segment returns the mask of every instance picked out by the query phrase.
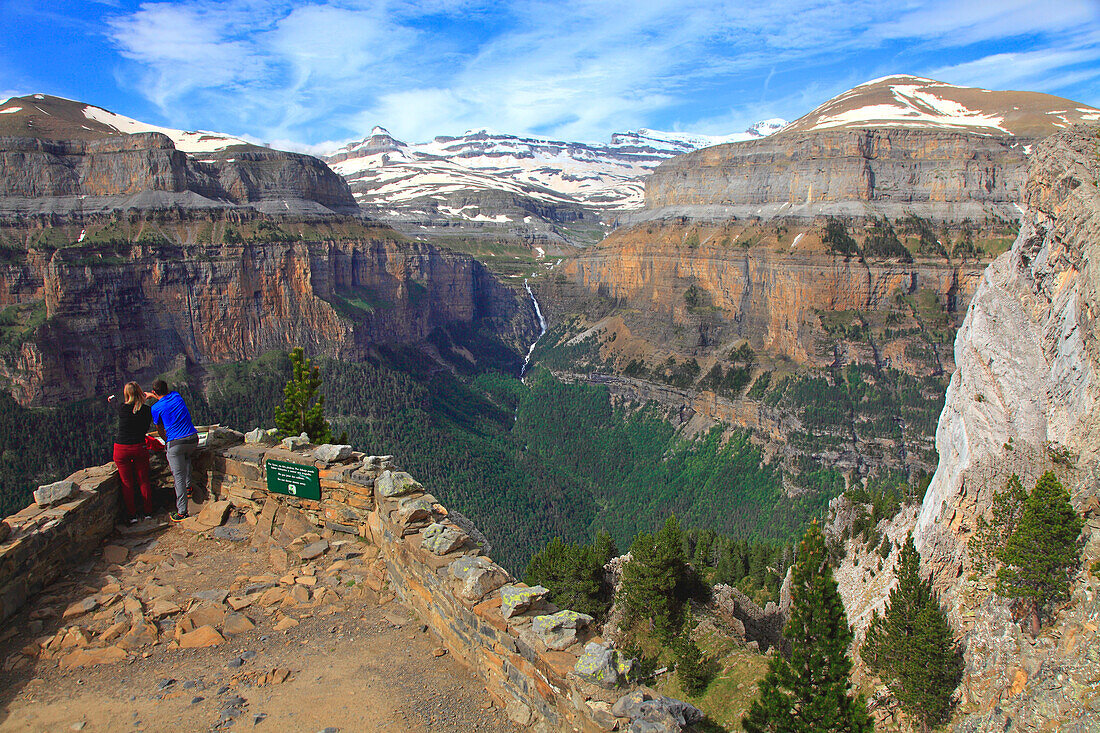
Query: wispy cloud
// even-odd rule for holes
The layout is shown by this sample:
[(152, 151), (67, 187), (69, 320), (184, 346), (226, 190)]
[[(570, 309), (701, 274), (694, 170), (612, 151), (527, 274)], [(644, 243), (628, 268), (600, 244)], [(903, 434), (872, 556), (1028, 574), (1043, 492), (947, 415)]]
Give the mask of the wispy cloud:
[[(969, 2), (934, 0), (899, 5), (871, 0), (784, 0), (774, 3), (697, 0), (580, 0), (566, 4), (544, 0), (493, 2), (486, 0), (318, 0), (308, 3), (248, 0), (164, 0), (111, 16), (108, 33), (125, 61), (119, 77), (157, 105), (176, 125), (209, 127), (214, 119), (229, 130), (269, 140), (297, 140), (309, 148), (324, 139), (360, 136), (376, 123), (411, 141), (478, 127), (572, 139), (604, 139), (616, 129), (678, 125), (710, 132), (736, 131), (760, 117), (797, 116), (836, 92), (881, 73), (912, 72), (989, 88), (1020, 83), (1053, 90), (1093, 79), (1100, 44), (1081, 33), (1097, 16), (1095, 0)], [(933, 49), (918, 57), (906, 49)]]

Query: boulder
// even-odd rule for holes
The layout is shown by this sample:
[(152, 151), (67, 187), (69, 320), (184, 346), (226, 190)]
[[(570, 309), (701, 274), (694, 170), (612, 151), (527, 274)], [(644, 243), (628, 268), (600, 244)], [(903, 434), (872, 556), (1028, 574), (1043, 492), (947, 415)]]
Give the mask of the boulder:
[(617, 651), (613, 649), (609, 642), (601, 643), (593, 641), (588, 643), (585, 647), (584, 652), (575, 665), (574, 670), (579, 677), (606, 688), (613, 688), (618, 683), (620, 678), (628, 677), (633, 666), (633, 660), (622, 658)]
[(486, 558), (478, 556), (476, 557), (464, 557), (455, 561), (449, 566), (451, 575), (462, 582), (461, 596), (472, 601), (479, 601), (484, 597), (502, 586), (510, 580), (508, 573), (502, 568)]
[(128, 548), (118, 545), (106, 545), (103, 551), (103, 560), (109, 564), (120, 564), (128, 560), (129, 552)]
[(379, 456), (372, 456), (363, 457), (362, 470), (369, 471), (374, 471), (389, 470), (393, 468), (393, 455)]
[(280, 445), (285, 449), (290, 451), (294, 451), (302, 449), (310, 445), (310, 442), (308, 434), (303, 432), (298, 436), (294, 436), (288, 437), (282, 440)]
[(231, 507), (231, 502), (227, 501), (215, 501), (207, 503), (196, 517), (197, 523), (207, 528), (218, 527), (224, 523)]
[(252, 629), (255, 627), (251, 620), (244, 614), (235, 612), (228, 615), (225, 619), (223, 629), (225, 634), (236, 634), (243, 633)]
[(403, 497), (400, 501), (398, 514), (402, 521), (406, 524), (430, 518), (432, 514), (432, 497), (425, 495), (413, 496)]
[(348, 445), (324, 444), (314, 449), (312, 453), (313, 457), (317, 460), (328, 464), (345, 461), (352, 456), (352, 447)]
[(74, 603), (67, 607), (63, 613), (62, 618), (67, 619), (75, 617), (89, 612), (96, 608), (98, 604), (97, 598), (93, 596), (89, 596), (79, 601)]
[(621, 697), (613, 706), (611, 711), (614, 716), (630, 718), (631, 722), (629, 729), (630, 733), (678, 733), (688, 727), (702, 721), (704, 716), (700, 710), (687, 703), (661, 695), (649, 688), (641, 687)]
[(219, 645), (226, 642), (223, 636), (212, 626), (206, 625), (185, 633), (180, 636), (179, 641), (180, 648), (199, 648)]
[(423, 490), (422, 485), (406, 472), (397, 472), (386, 470), (375, 480), (375, 488), (381, 496), (387, 498), (399, 496)]
[(435, 523), (424, 529), (422, 536), (421, 546), (436, 555), (446, 555), (464, 544), (467, 538), (456, 527)]
[(501, 615), (505, 618), (510, 618), (520, 613), (525, 612), (545, 600), (550, 591), (546, 588), (539, 585), (531, 587), (507, 585), (501, 588)]
[(314, 559), (325, 553), (329, 548), (329, 543), (323, 539), (311, 543), (303, 547), (299, 553), (300, 558), (306, 561)]
[(77, 649), (61, 658), (59, 664), (62, 669), (70, 669), (78, 667), (91, 666), (107, 663), (115, 663), (123, 661), (128, 657), (126, 651), (117, 646), (98, 649)]
[(40, 506), (48, 506), (66, 501), (78, 493), (79, 489), (75, 482), (68, 480), (63, 480), (48, 484), (39, 486), (33, 493), (35, 502)]
[(11, 525), (4, 521), (0, 521), (0, 543), (5, 542), (10, 536), (12, 531), (11, 529)]
[(594, 620), (592, 616), (569, 610), (563, 610), (554, 614), (537, 616), (532, 621), (532, 630), (549, 649), (561, 651), (576, 643), (578, 630), (587, 626)]
[(119, 640), (118, 644), (121, 648), (129, 650), (135, 649), (156, 643), (158, 639), (158, 630), (156, 625), (145, 621), (140, 621), (134, 623), (126, 634)]
[(245, 444), (256, 445), (273, 445), (278, 442), (276, 429), (268, 429), (257, 428), (246, 433), (244, 437)]

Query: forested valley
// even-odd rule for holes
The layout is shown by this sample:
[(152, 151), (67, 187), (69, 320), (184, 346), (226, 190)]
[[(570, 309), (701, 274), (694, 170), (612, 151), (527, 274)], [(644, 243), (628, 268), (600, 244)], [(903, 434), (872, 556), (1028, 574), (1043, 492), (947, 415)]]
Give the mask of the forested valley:
[[(798, 536), (810, 518), (822, 515), (833, 492), (806, 493), (792, 500), (784, 491), (782, 470), (765, 461), (747, 432), (713, 430), (693, 440), (684, 439), (654, 408), (643, 405), (614, 406), (605, 387), (562, 383), (545, 369), (536, 369), (523, 381), (498, 371), (459, 375), (427, 360), (413, 348), (384, 351), (379, 359), (361, 364), (319, 359), (326, 413), (336, 435), (365, 452), (394, 455), (397, 464), (414, 475), (450, 507), (468, 516), (493, 544), (493, 558), (520, 574), (533, 554), (555, 537), (574, 543), (588, 542), (602, 529), (619, 548), (628, 548), (637, 533), (653, 530), (674, 512), (685, 527), (711, 530), (734, 539), (788, 543)], [(0, 501), (6, 514), (25, 506), (34, 487), (80, 468), (110, 461), (114, 417), (101, 397), (57, 408), (24, 408), (5, 393), (0, 398)], [(286, 354), (272, 352), (250, 362), (212, 366), (202, 376), (182, 372), (165, 376), (188, 399), (196, 424), (217, 423), (242, 430), (271, 425), (291, 369)], [(825, 483), (841, 489), (844, 481), (838, 474)]]

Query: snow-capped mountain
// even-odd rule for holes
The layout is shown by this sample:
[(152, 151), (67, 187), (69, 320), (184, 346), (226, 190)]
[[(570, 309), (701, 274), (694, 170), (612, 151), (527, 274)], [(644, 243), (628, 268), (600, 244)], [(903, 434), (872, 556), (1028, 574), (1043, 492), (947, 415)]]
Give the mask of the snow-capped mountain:
[(13, 97), (0, 105), (0, 134), (63, 139), (94, 139), (116, 135), (155, 132), (168, 136), (177, 149), (191, 155), (199, 155), (222, 152), (230, 148), (259, 147), (242, 139), (220, 133), (204, 131), (187, 131), (148, 124), (110, 111), (97, 106), (50, 95), (36, 94), (23, 97)]
[(777, 119), (762, 121), (744, 132), (722, 137), (644, 129), (614, 134), (608, 144), (593, 144), (500, 134), (481, 129), (455, 137), (442, 136), (425, 143), (410, 144), (394, 139), (386, 129), (376, 126), (368, 137), (323, 156), (330, 166), (348, 181), (359, 203), (383, 219), (402, 220), (441, 217), (461, 221), (506, 224), (510, 222), (531, 224), (534, 219), (605, 222), (621, 212), (635, 210), (643, 205), (644, 177), (666, 159), (711, 145), (761, 138), (781, 129), (786, 122)]
[(1017, 91), (994, 91), (953, 85), (925, 78), (905, 75), (893, 75), (861, 84), (831, 99), (786, 127), (783, 134), (838, 129), (898, 127), (974, 133), (997, 136), (1040, 137), (1077, 123), (1092, 123), (1100, 120), (1100, 110), (1059, 97), (1035, 92)]

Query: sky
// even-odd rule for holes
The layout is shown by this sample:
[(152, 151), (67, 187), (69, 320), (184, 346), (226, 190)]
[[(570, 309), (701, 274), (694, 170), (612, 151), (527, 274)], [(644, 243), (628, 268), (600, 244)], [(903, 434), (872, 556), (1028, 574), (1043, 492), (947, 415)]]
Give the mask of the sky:
[(322, 152), (367, 135), (375, 124), (412, 143), (483, 127), (505, 133), (592, 142), (607, 141), (613, 132), (644, 128), (718, 135), (741, 131), (759, 120), (778, 117), (792, 120), (856, 84), (891, 74), (912, 74), (960, 85), (1047, 92), (1100, 108), (1100, 0), (737, 0), (578, 0), (574, 2), (450, 0), (160, 0), (0, 0), (0, 98), (44, 92), (86, 102), (156, 125), (223, 132), (288, 149)]

